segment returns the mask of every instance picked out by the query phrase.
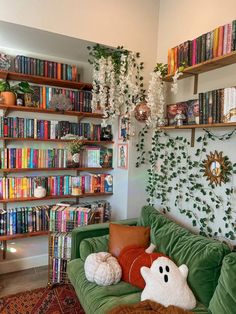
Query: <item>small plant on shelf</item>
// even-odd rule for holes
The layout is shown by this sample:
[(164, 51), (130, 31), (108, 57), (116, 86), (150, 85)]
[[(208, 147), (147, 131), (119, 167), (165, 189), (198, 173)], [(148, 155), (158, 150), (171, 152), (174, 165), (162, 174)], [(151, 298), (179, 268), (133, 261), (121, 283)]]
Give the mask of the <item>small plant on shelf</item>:
[(70, 167), (77, 167), (79, 166), (80, 158), (80, 153), (84, 146), (83, 141), (82, 143), (82, 138), (78, 138), (80, 139), (76, 139), (69, 143), (68, 148), (69, 151), (71, 155), (71, 160), (69, 159), (67, 164), (69, 168)]
[(31, 94), (33, 93), (33, 89), (30, 87), (29, 83), (24, 81), (12, 86), (10, 85), (9, 81), (5, 80), (1, 80), (3, 81), (0, 81), (0, 90), (1, 96), (0, 103), (2, 103), (9, 106), (17, 104), (16, 103), (16, 95), (22, 99), (22, 97), (26, 94)]

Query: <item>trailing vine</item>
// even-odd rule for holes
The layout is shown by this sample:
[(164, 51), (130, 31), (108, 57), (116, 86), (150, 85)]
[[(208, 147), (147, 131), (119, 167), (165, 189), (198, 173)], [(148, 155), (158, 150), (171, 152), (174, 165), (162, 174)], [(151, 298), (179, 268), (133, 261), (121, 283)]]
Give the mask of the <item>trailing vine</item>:
[[(206, 129), (204, 135), (197, 138), (198, 147), (193, 155), (190, 155), (189, 150), (190, 144), (186, 138), (181, 136), (172, 137), (167, 133), (157, 129), (154, 133), (152, 139), (152, 149), (148, 152), (149, 156), (148, 183), (146, 189), (149, 196), (147, 200), (152, 205), (157, 203), (161, 206), (164, 213), (176, 209), (191, 220), (193, 227), (198, 227), (201, 235), (222, 239), (236, 240), (235, 234), (236, 230), (235, 217), (232, 206), (232, 199), (234, 191), (233, 185), (232, 174), (236, 174), (236, 163), (232, 164), (230, 160), (226, 157), (228, 168), (228, 174), (231, 180), (225, 184), (223, 198), (218, 192), (215, 184), (207, 184), (202, 175), (203, 170), (203, 162), (209, 142), (217, 140), (224, 141), (229, 139), (236, 134), (236, 129), (220, 136), (214, 134)], [(145, 134), (142, 129), (140, 136), (141, 140), (137, 147), (138, 158), (136, 166), (138, 167), (145, 162), (144, 152)], [(216, 218), (221, 212), (224, 226), (216, 228)]]

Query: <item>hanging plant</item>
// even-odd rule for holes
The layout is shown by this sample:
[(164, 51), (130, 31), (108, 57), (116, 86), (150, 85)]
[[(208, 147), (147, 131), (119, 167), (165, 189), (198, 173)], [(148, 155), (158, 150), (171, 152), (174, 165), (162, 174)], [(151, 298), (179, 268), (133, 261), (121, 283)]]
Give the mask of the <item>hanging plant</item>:
[(143, 62), (138, 61), (140, 54), (129, 51), (120, 46), (114, 49), (97, 44), (92, 47), (88, 47), (90, 57), (89, 61), (93, 66), (93, 88), (92, 92), (93, 96), (92, 101), (92, 111), (101, 110), (105, 118), (102, 123), (103, 127), (112, 122), (115, 117), (121, 114), (125, 114), (128, 120), (134, 109), (136, 104), (141, 100), (145, 92), (143, 88), (143, 76), (140, 74), (143, 69)]

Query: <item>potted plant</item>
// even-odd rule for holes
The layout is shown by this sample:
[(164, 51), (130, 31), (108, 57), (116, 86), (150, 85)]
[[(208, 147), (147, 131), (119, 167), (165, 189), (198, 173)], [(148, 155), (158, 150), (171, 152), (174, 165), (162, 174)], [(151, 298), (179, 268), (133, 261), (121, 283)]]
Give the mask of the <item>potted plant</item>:
[(44, 183), (44, 182), (43, 178), (39, 177), (36, 177), (35, 180), (34, 197), (39, 198), (44, 198), (46, 196), (47, 192), (44, 186), (43, 187)]
[(69, 143), (68, 149), (71, 155), (71, 162), (72, 163), (68, 162), (68, 166), (71, 167), (77, 167), (79, 166), (80, 158), (80, 153), (84, 146), (82, 141), (80, 140), (82, 139), (76, 139)]
[(33, 90), (30, 86), (28, 82), (21, 82), (13, 86), (10, 85), (9, 81), (5, 80), (1, 80), (3, 81), (0, 81), (0, 90), (1, 96), (3, 99), (3, 103), (8, 106), (11, 106), (16, 104), (16, 95), (23, 95), (23, 96), (28, 93), (32, 94), (33, 92)]

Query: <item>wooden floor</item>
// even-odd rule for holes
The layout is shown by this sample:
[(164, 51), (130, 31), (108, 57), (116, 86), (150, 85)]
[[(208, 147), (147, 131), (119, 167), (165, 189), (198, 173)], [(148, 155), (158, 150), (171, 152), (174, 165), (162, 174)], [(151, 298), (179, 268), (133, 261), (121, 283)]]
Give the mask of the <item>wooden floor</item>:
[(19, 292), (25, 291), (47, 286), (48, 274), (48, 270), (47, 266), (43, 266), (41, 267), (33, 268), (22, 271), (5, 274), (0, 275), (0, 298), (9, 295), (15, 294)]

